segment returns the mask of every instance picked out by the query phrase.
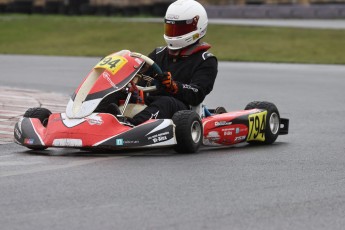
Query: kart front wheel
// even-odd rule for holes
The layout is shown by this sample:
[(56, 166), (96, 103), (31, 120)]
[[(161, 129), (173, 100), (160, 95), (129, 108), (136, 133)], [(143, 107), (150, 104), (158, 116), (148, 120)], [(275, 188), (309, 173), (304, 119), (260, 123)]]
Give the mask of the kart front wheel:
[(45, 108), (37, 107), (33, 108), (31, 108), (27, 110), (24, 114), (24, 117), (31, 118), (38, 118), (41, 122), (44, 127), (46, 127), (48, 123), (49, 116), (52, 114), (51, 111)]
[(179, 153), (193, 153), (197, 152), (202, 142), (203, 134), (203, 128), (201, 120), (198, 114), (193, 111), (189, 110), (183, 110), (175, 113), (172, 119), (175, 125), (175, 134), (177, 142), (177, 145), (175, 145), (174, 150)]
[(264, 101), (253, 101), (255, 102), (250, 102), (245, 108), (245, 110), (255, 109), (263, 109), (267, 111), (266, 124), (267, 124), (265, 130), (265, 141), (261, 142), (262, 141), (248, 141), (248, 143), (253, 144), (271, 144), (275, 142), (279, 134), (280, 126), (280, 117), (279, 112), (277, 108), (273, 103)]

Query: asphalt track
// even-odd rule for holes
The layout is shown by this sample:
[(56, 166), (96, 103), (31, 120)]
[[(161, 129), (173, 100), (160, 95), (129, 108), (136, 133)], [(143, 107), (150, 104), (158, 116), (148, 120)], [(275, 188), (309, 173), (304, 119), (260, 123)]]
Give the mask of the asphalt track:
[[(243, 109), (248, 102), (255, 100), (267, 100), (275, 103), (284, 117), (290, 118), (290, 135), (280, 136), (274, 145), (254, 147), (248, 145), (226, 148), (202, 148), (198, 154), (178, 155), (169, 149), (91, 154), (87, 152), (55, 149), (38, 153), (34, 153), (14, 144), (0, 144), (0, 225), (2, 230), (27, 229), (206, 229), (344, 229), (345, 223), (345, 130), (345, 66), (236, 63), (220, 62), (219, 75), (213, 93), (205, 100), (209, 107), (224, 106), (230, 110)], [(70, 94), (98, 59), (90, 58), (24, 56), (0, 55), (0, 87), (17, 87), (57, 93), (65, 95)]]

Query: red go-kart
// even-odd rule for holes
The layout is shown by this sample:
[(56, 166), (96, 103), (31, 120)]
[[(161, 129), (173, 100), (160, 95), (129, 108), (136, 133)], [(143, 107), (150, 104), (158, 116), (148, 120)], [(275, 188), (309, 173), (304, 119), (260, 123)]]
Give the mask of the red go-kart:
[[(137, 126), (132, 125), (126, 121), (126, 117), (131, 117), (146, 107), (143, 102), (146, 95), (155, 90), (155, 86), (147, 86), (143, 87), (136, 84), (140, 79), (149, 81), (153, 78), (140, 74), (146, 65), (151, 66), (157, 74), (162, 72), (159, 66), (146, 56), (126, 50), (122, 50), (106, 57), (96, 64), (71, 97), (64, 113), (52, 113), (46, 108), (30, 108), (16, 124), (14, 130), (15, 142), (34, 150), (41, 150), (51, 147), (76, 148), (83, 149), (111, 149), (148, 148), (168, 146), (173, 146), (178, 153), (190, 153), (197, 152), (201, 144), (214, 146), (231, 145), (246, 142), (253, 144), (273, 144), (279, 135), (288, 133), (289, 120), (281, 118), (275, 105), (271, 103), (255, 101), (250, 103), (242, 111), (227, 112), (222, 106), (215, 109), (208, 109), (203, 104), (187, 110), (177, 112), (171, 119), (151, 119), (144, 123)], [(120, 114), (94, 112), (104, 97), (119, 91), (126, 92), (127, 98), (119, 105)], [(135, 103), (130, 100), (134, 92), (140, 100)]]

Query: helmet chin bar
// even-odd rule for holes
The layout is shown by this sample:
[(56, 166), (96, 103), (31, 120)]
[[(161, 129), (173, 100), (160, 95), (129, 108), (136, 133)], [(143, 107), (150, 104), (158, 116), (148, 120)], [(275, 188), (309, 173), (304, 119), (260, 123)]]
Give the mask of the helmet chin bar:
[[(167, 46), (170, 50), (179, 50), (194, 44), (198, 42), (203, 36), (198, 35), (196, 39), (193, 39), (194, 35), (196, 37), (195, 35), (199, 33), (192, 32), (192, 33), (179, 37), (175, 38), (169, 37), (165, 35), (164, 36)], [(205, 33), (204, 34), (205, 36)]]

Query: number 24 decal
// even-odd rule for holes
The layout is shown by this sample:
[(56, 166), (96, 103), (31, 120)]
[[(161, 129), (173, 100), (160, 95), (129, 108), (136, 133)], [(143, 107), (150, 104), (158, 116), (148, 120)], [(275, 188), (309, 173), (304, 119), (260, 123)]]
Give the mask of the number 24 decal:
[(265, 137), (266, 121), (267, 111), (266, 111), (258, 113), (249, 115), (248, 117), (249, 123), (249, 131), (247, 139), (247, 141), (265, 141)]

